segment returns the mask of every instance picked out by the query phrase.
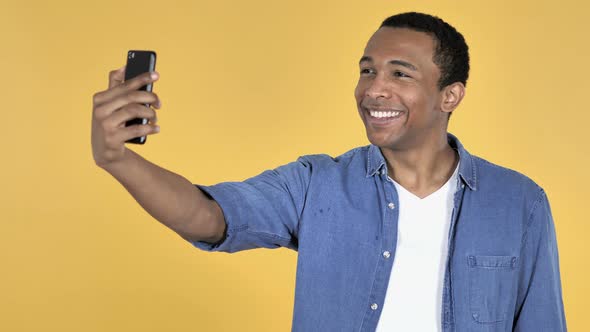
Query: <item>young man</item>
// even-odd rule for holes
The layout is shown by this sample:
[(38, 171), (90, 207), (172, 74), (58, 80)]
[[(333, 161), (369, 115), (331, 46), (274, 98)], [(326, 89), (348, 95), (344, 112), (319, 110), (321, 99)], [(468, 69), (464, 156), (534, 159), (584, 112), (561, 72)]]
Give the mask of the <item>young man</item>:
[(155, 111), (137, 103), (150, 103), (159, 107), (159, 98), (152, 93), (132, 91), (154, 79), (147, 75), (122, 83), (123, 69), (111, 72), (109, 89), (94, 95), (93, 150), (96, 163), (120, 181), (146, 210), (157, 219), (202, 250), (233, 252), (249, 249), (287, 247), (298, 251), (293, 331), (566, 331), (566, 324), (562, 300), (558, 253), (553, 219), (546, 194), (535, 182), (518, 172), (493, 164), (467, 152), (456, 136), (446, 132), (449, 118), (464, 96), (469, 67), (468, 48), (461, 34), (439, 18), (419, 13), (404, 13), (386, 19), (368, 42), (360, 61), (360, 76), (355, 93), (359, 114), (365, 126), (370, 145), (357, 148), (335, 158), (325, 155), (309, 155), (241, 182), (228, 182), (210, 186), (193, 185), (187, 180), (148, 162), (123, 146), (126, 139), (157, 132), (153, 125), (124, 128), (124, 121), (136, 117), (155, 119)]

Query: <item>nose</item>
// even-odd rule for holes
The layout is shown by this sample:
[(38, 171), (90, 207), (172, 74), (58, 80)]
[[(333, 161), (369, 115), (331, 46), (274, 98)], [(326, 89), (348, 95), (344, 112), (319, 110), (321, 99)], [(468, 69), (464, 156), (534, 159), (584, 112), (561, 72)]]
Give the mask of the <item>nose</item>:
[(375, 99), (379, 98), (379, 97), (387, 99), (391, 98), (391, 93), (388, 89), (387, 85), (385, 81), (380, 75), (376, 75), (370, 82), (365, 92), (365, 96)]

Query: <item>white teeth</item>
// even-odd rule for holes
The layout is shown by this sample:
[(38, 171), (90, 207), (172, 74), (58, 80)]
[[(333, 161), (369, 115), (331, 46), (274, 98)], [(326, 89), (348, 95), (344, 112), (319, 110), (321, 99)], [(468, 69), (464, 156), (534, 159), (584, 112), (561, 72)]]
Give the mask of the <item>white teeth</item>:
[(389, 117), (393, 117), (397, 116), (402, 112), (397, 111), (391, 112), (393, 111), (382, 112), (384, 111), (369, 111), (371, 116), (374, 117), (378, 118)]

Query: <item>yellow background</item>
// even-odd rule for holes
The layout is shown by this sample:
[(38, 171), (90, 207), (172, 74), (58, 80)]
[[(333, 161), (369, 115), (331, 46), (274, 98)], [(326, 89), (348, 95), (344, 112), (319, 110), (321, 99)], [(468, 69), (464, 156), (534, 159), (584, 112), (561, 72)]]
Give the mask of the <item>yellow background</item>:
[(588, 5), (582, 1), (318, 1), (109, 1), (3, 1), (0, 12), (1, 127), (0, 322), (1, 331), (209, 331), (290, 331), (295, 280), (296, 252), (261, 249), (229, 255), (203, 253), (151, 218), (111, 176), (94, 165), (90, 144), (91, 97), (95, 92), (106, 89), (108, 71), (124, 66), (127, 49), (153, 49), (158, 53), (157, 68), (162, 77), (154, 86), (164, 105), (159, 114), (160, 134), (148, 137), (147, 145), (130, 147), (152, 161), (197, 183), (209, 184), (230, 180), (241, 180), (310, 153), (338, 154), (368, 142), (354, 103), (353, 92), (358, 74), (357, 64), (367, 40), (386, 16), (413, 9), (439, 15), (463, 33), (470, 47), (472, 69), (464, 101), (451, 119), (449, 131), (457, 135), (470, 152), (528, 175), (548, 192), (557, 229), (567, 321), (571, 331), (590, 331), (586, 306), (590, 295), (588, 283), (588, 196), (590, 160), (588, 145), (590, 59)]

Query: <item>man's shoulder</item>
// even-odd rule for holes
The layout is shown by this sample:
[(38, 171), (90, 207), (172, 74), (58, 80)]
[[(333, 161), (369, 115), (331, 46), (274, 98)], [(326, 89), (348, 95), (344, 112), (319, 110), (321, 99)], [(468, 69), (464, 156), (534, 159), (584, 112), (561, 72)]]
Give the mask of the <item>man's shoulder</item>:
[(297, 160), (297, 162), (308, 170), (310, 175), (313, 175), (322, 177), (341, 176), (344, 174), (365, 174), (367, 165), (367, 157), (370, 145), (356, 147), (338, 155), (331, 155), (326, 153), (314, 154), (307, 154), (300, 156)]
[(361, 146), (353, 148), (345, 152), (335, 156), (328, 154), (323, 153), (321, 154), (308, 154), (300, 156), (299, 159), (320, 166), (334, 166), (337, 164), (345, 164), (355, 160), (361, 161), (366, 160), (367, 156), (367, 152), (370, 146), (371, 145)]
[(537, 182), (530, 177), (519, 171), (490, 161), (475, 155), (471, 155), (474, 168), (473, 174), (477, 177), (478, 189), (485, 190), (501, 190), (509, 192), (520, 192), (524, 194), (531, 195), (536, 197), (543, 189)]

